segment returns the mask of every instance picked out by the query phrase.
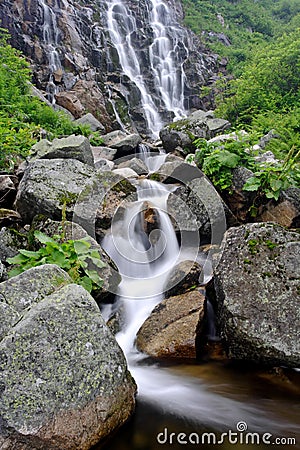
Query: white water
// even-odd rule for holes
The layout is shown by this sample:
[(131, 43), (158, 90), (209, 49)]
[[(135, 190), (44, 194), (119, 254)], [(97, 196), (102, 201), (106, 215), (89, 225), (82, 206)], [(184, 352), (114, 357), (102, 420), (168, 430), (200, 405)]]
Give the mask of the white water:
[[(188, 56), (188, 52), (185, 46), (183, 33), (177, 24), (171, 20), (171, 12), (166, 3), (158, 0), (149, 0), (147, 21), (153, 32), (153, 40), (147, 51), (149, 56), (150, 66), (147, 70), (147, 75), (153, 82), (158, 95), (166, 111), (171, 111), (176, 119), (185, 116), (184, 95), (185, 75), (183, 65)], [(158, 137), (159, 132), (163, 125), (160, 110), (160, 106), (151, 95), (148, 83), (144, 77), (138, 50), (135, 46), (135, 40), (139, 31), (134, 12), (130, 9), (124, 0), (114, 0), (108, 3), (107, 18), (107, 26), (111, 40), (118, 54), (122, 70), (138, 89), (141, 97), (141, 102), (148, 128), (154, 137)]]
[[(105, 238), (102, 244), (104, 248), (117, 265), (122, 276), (119, 294), (117, 301), (124, 316), (124, 326), (116, 337), (127, 358), (129, 368), (138, 385), (138, 398), (165, 412), (199, 424), (212, 427), (216, 429), (233, 429), (236, 424), (242, 420), (247, 422), (249, 429), (264, 432), (268, 430), (282, 430), (285, 426), (276, 419), (273, 419), (254, 405), (242, 401), (234, 400), (210, 391), (207, 386), (196, 378), (174, 374), (171, 369), (162, 368), (156, 365), (144, 363), (145, 356), (135, 348), (135, 337), (140, 327), (150, 314), (152, 310), (163, 298), (163, 288), (171, 269), (181, 258), (181, 252), (170, 220), (166, 212), (166, 205), (168, 190), (163, 184), (152, 181), (141, 180), (138, 189), (138, 200), (129, 206), (122, 221), (113, 223), (111, 234)], [(150, 205), (157, 210), (159, 228), (148, 235), (144, 232), (142, 211)]]
[(54, 82), (54, 74), (57, 70), (62, 69), (61, 63), (57, 49), (59, 44), (60, 32), (57, 22), (55, 11), (43, 0), (38, 0), (43, 12), (43, 22), (42, 26), (43, 32), (43, 40), (47, 47), (47, 54), (49, 66), (49, 80), (47, 86), (47, 92), (49, 96), (49, 99), (52, 104), (55, 104), (55, 95), (57, 91), (57, 87)]

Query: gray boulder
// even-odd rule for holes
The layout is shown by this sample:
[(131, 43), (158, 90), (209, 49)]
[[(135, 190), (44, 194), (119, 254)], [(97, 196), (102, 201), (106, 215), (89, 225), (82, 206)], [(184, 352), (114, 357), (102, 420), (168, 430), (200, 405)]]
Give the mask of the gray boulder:
[(218, 118), (214, 118), (214, 115), (212, 111), (207, 112), (200, 110), (196, 111), (186, 118), (165, 126), (160, 132), (160, 136), (164, 149), (169, 152), (174, 151), (177, 147), (186, 154), (192, 151), (196, 148), (193, 142), (196, 138), (210, 139), (230, 127), (231, 124), (226, 120)]
[(8, 175), (0, 174), (0, 208), (10, 208), (15, 198), (17, 191), (16, 187), (18, 183), (18, 178), (12, 175)]
[(138, 332), (137, 337), (137, 346), (139, 350), (155, 358), (196, 358), (196, 342), (197, 334), (201, 332), (203, 327), (204, 311), (204, 296), (199, 292), (195, 290), (181, 295), (167, 298), (157, 305), (149, 317), (144, 323)]
[(12, 257), (16, 255), (20, 249), (25, 247), (27, 243), (27, 239), (26, 235), (12, 229), (6, 228), (4, 227), (0, 229), (0, 259), (5, 263), (6, 259)]
[(43, 214), (54, 219), (60, 220), (63, 206), (65, 202), (69, 217), (72, 212), (74, 205), (80, 193), (89, 180), (97, 174), (96, 170), (77, 160), (73, 159), (40, 160), (33, 161), (28, 167), (20, 184), (15, 204), (18, 211), (26, 223), (30, 223), (36, 214)]
[(300, 244), (299, 233), (291, 232), (277, 225), (269, 223), (259, 224), (249, 224), (236, 228), (232, 228), (227, 231), (222, 246), (222, 256), (220, 262), (215, 271), (215, 286), (218, 305), (218, 321), (223, 338), (226, 340), (230, 357), (241, 360), (250, 360), (256, 362), (273, 365), (300, 366), (299, 330), (300, 326), (299, 292), (300, 270), (299, 266)]
[(95, 164), (99, 159), (103, 159), (103, 158), (111, 161), (113, 160), (117, 152), (117, 149), (109, 148), (111, 147), (100, 146), (96, 146), (98, 147), (92, 147), (92, 151), (94, 159)]
[(142, 138), (137, 134), (131, 134), (129, 135), (119, 130), (117, 130), (102, 136), (103, 140), (104, 146), (107, 146), (117, 150), (120, 156), (133, 153), (137, 150), (138, 146), (142, 141)]
[(199, 281), (202, 270), (202, 267), (198, 263), (194, 261), (187, 260), (181, 262), (174, 266), (168, 277), (167, 283), (165, 287), (165, 298), (182, 294), (191, 289), (195, 289), (199, 285)]
[(117, 167), (118, 169), (125, 168), (129, 168), (136, 172), (139, 175), (148, 174), (148, 169), (144, 162), (140, 159), (136, 157), (135, 157), (125, 161), (121, 162)]
[(34, 145), (31, 150), (31, 159), (58, 159), (62, 158), (73, 159), (80, 161), (91, 166), (94, 166), (94, 159), (90, 144), (88, 139), (83, 136), (78, 136), (72, 135), (65, 138), (58, 139), (58, 137), (51, 142), (46, 139), (41, 140)]
[[(60, 285), (56, 284), (54, 292), (40, 294), (39, 302), (24, 310), (20, 316), (12, 318), (11, 328), (7, 330), (0, 344), (1, 364), (1, 403), (0, 412), (1, 416), (0, 447), (9, 450), (39, 450), (43, 449), (56, 450), (88, 450), (95, 444), (109, 435), (127, 420), (133, 411), (136, 386), (127, 369), (125, 357), (106, 325), (94, 300), (82, 287), (74, 284)], [(14, 291), (18, 297), (21, 293), (11, 284), (10, 291), (12, 298)], [(43, 266), (38, 269), (43, 272)]]
[(100, 130), (101, 131), (105, 131), (105, 127), (97, 120), (93, 114), (89, 113), (88, 113), (77, 119), (74, 122), (75, 124), (86, 125), (90, 126), (90, 128), (92, 131), (96, 131)]

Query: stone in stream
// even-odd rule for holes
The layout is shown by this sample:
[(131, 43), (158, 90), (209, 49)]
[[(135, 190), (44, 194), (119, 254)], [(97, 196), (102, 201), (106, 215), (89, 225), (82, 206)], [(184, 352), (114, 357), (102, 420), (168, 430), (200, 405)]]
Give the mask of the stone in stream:
[(255, 223), (229, 229), (226, 233), (221, 248), (222, 256), (220, 262), (215, 271), (215, 277), (214, 281), (218, 305), (218, 322), (222, 337), (226, 340), (229, 357), (240, 360), (247, 360), (270, 365), (282, 365), (292, 367), (300, 367), (300, 348), (299, 341), (300, 319), (300, 268), (299, 264), (300, 248), (300, 235), (273, 223)]
[(18, 276), (0, 284), (1, 295), (0, 304), (1, 325), (5, 323), (0, 344), (0, 368), (1, 372), (0, 407), (1, 426), (0, 431), (0, 448), (8, 450), (86, 450), (109, 435), (127, 420), (133, 411), (136, 386), (127, 368), (125, 357), (105, 323), (93, 298), (80, 286), (72, 284), (67, 274), (52, 264), (31, 269)]
[(181, 359), (190, 358), (196, 358), (196, 339), (198, 334), (202, 333), (204, 324), (204, 304), (205, 298), (199, 291), (194, 290), (186, 293), (165, 299), (158, 305), (154, 309), (150, 316), (144, 323), (138, 332), (137, 337), (137, 345), (138, 349), (152, 357), (159, 358), (177, 358)]

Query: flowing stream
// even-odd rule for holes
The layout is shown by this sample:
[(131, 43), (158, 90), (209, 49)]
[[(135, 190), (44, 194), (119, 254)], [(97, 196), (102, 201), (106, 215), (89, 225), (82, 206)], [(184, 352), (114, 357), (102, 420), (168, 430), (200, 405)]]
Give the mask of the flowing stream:
[[(116, 337), (126, 356), (130, 370), (138, 385), (138, 408), (133, 420), (107, 445), (108, 449), (144, 450), (161, 448), (163, 443), (168, 448), (182, 448), (175, 439), (170, 445), (168, 433), (202, 433), (208, 431), (218, 433), (225, 430), (237, 431), (236, 425), (240, 422), (246, 423), (248, 431), (283, 436), (294, 436), (300, 430), (297, 421), (297, 410), (293, 401), (294, 392), (274, 392), (271, 383), (252, 370), (227, 366), (220, 363), (177, 364), (168, 367), (153, 363), (135, 348), (135, 337), (140, 327), (154, 308), (163, 298), (163, 290), (170, 271), (185, 255), (178, 243), (171, 221), (167, 213), (167, 198), (173, 188), (151, 180), (139, 180), (137, 188), (138, 199), (127, 207), (123, 219), (113, 222), (110, 234), (105, 237), (102, 245), (115, 262), (122, 276), (122, 280), (116, 302), (122, 314), (123, 327)], [(144, 231), (143, 211), (151, 206), (157, 213), (157, 226), (149, 235)], [(276, 412), (276, 406), (279, 401), (282, 409)], [(229, 448), (226, 439), (221, 448)], [(213, 335), (216, 331), (212, 328), (209, 333)], [(254, 445), (249, 448), (262, 448)], [(237, 445), (238, 449), (244, 445)]]

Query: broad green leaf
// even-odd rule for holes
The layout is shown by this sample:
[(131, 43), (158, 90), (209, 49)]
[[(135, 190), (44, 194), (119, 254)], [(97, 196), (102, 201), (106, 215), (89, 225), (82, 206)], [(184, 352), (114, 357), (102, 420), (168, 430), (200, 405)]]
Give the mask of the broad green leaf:
[(243, 188), (242, 189), (246, 191), (256, 191), (260, 188), (261, 184), (261, 182), (259, 178), (254, 177), (250, 177), (243, 186)]
[(35, 238), (40, 242), (40, 243), (45, 244), (49, 242), (55, 243), (55, 240), (52, 238), (48, 236), (40, 231), (36, 230), (34, 233)]
[(8, 257), (6, 261), (10, 264), (21, 264), (28, 260), (28, 258), (20, 253), (18, 254), (13, 257), (9, 258)]
[(19, 252), (20, 254), (26, 256), (24, 257), (30, 258), (36, 260), (40, 258), (40, 256), (39, 252), (31, 251), (23, 249), (22, 248)]
[(90, 245), (92, 245), (89, 242), (81, 240), (77, 240), (75, 241), (74, 242), (74, 246), (76, 253), (81, 254), (85, 254), (89, 252)]
[(271, 179), (270, 182), (270, 187), (271, 187), (273, 191), (277, 191), (282, 189), (283, 186), (283, 182), (281, 180), (275, 179)]
[(92, 281), (88, 276), (83, 276), (79, 282), (79, 284), (83, 287), (89, 292), (93, 291), (92, 290), (93, 285)]
[(86, 272), (89, 277), (94, 283), (100, 287), (103, 283), (103, 281), (96, 271), (91, 270), (87, 270)]

